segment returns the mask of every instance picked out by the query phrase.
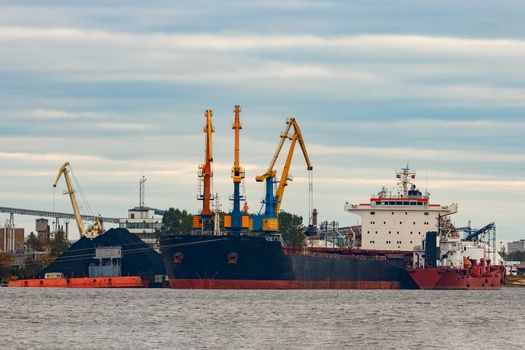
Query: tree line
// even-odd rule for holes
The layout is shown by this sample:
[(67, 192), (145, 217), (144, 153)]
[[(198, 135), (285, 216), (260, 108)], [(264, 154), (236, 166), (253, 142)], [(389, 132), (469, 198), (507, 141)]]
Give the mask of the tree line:
[[(287, 246), (299, 248), (303, 246), (305, 237), (303, 233), (305, 229), (302, 217), (288, 212), (283, 211), (278, 215), (279, 225), (279, 231), (282, 235), (283, 239)], [(169, 208), (163, 216), (161, 229), (159, 233), (160, 236), (174, 234), (176, 235), (187, 234), (192, 231), (193, 219), (193, 215), (185, 210)], [(221, 213), (221, 219), (225, 214)]]

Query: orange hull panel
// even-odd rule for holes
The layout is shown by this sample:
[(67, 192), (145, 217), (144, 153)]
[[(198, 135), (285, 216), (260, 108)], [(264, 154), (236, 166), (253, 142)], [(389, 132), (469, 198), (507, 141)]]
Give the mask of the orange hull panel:
[(143, 288), (147, 287), (147, 283), (139, 276), (116, 276), (112, 277), (102, 277), (90, 278), (86, 277), (82, 278), (59, 278), (37, 279), (13, 280), (8, 282), (8, 287), (21, 287), (44, 288)]

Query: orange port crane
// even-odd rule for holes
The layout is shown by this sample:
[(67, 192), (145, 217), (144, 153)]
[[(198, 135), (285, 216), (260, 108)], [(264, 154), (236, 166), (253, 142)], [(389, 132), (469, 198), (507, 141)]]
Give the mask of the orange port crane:
[[(307, 166), (307, 170), (311, 173), (313, 167), (310, 161), (300, 128), (295, 118), (288, 119), (284, 133), (280, 134), (281, 139), (276, 151), (266, 172), (263, 175), (255, 177), (257, 182), (262, 182), (266, 181), (265, 211), (263, 215), (254, 216), (251, 225), (255, 231), (261, 231), (271, 232), (278, 231), (278, 215), (282, 202), (285, 188), (291, 180), (289, 173), (290, 168), (296, 143), (298, 142), (301, 148)], [(275, 196), (274, 195), (274, 185), (277, 172), (274, 168), (281, 151), (286, 140), (291, 140), (290, 146)], [(312, 193), (311, 174), (310, 176), (310, 196), (309, 200), (311, 203)], [(293, 134), (289, 133), (293, 128)]]
[(204, 115), (206, 119), (206, 123), (203, 130), (205, 134), (205, 160), (204, 164), (199, 165), (199, 185), (203, 186), (202, 194), (200, 190), (197, 199), (203, 201), (203, 206), (200, 214), (193, 217), (193, 228), (205, 231), (213, 230), (214, 213), (211, 209), (212, 191), (212, 179), (213, 175), (212, 168), (213, 157), (212, 148), (212, 134), (214, 130), (212, 123), (212, 117), (213, 113), (212, 110), (206, 110)]

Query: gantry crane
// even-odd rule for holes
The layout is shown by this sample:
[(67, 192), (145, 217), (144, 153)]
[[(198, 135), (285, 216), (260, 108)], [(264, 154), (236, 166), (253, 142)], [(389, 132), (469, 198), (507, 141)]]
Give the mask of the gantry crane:
[(102, 224), (99, 217), (96, 217), (94, 224), (86, 228), (84, 224), (76, 198), (75, 193), (71, 179), (69, 175), (70, 171), (70, 166), (69, 162), (65, 162), (60, 168), (53, 187), (56, 187), (58, 182), (63, 174), (66, 183), (67, 189), (66, 195), (67, 193), (70, 198), (74, 213), (75, 218), (79, 232), (81, 237), (86, 237), (92, 239), (96, 237), (103, 232)]
[[(257, 215), (252, 217), (251, 224), (251, 228), (255, 231), (275, 232), (278, 231), (278, 215), (282, 202), (285, 188), (291, 180), (289, 173), (290, 168), (296, 143), (299, 142), (307, 166), (307, 170), (311, 172), (313, 170), (299, 126), (295, 118), (291, 118), (287, 122), (285, 130), (281, 135), (281, 139), (276, 151), (266, 172), (263, 175), (255, 177), (257, 182), (266, 182), (266, 193), (264, 201), (265, 207), (265, 211), (263, 215)], [(287, 139), (291, 141), (288, 153), (275, 195), (274, 194), (274, 185), (277, 173), (274, 167), (285, 142)], [(293, 134), (289, 134), (293, 127)], [(310, 191), (313, 190), (310, 183)]]
[(212, 168), (213, 157), (212, 148), (212, 134), (214, 131), (212, 124), (212, 110), (206, 110), (205, 114), (206, 122), (203, 130), (205, 134), (205, 163), (199, 166), (199, 185), (202, 185), (203, 189), (198, 194), (197, 199), (203, 201), (203, 207), (199, 215), (195, 215), (193, 218), (193, 228), (202, 230), (203, 231), (212, 231), (214, 227), (213, 223), (214, 219), (214, 214), (211, 209), (212, 191), (212, 179), (213, 175)]
[[(224, 218), (224, 226), (234, 233), (238, 233), (243, 229), (249, 229), (249, 217), (246, 213), (246, 209), (242, 214), (240, 204), (241, 200), (245, 200), (245, 198), (241, 191), (240, 187), (245, 177), (245, 173), (244, 168), (240, 166), (239, 154), (240, 152), (240, 146), (239, 133), (242, 128), (240, 121), (240, 105), (235, 105), (235, 116), (234, 123), (232, 128), (235, 132), (234, 153), (234, 165), (232, 168), (232, 177), (234, 186), (233, 203), (233, 209), (230, 215), (226, 215)], [(245, 209), (247, 205), (245, 201)]]

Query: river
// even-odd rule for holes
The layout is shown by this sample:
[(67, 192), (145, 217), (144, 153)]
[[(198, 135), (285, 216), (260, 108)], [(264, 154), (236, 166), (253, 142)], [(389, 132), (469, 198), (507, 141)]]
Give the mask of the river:
[(0, 288), (0, 349), (351, 349), (525, 349), (525, 288), (506, 288), (496, 291), (341, 290), (233, 291), (151, 289), (30, 289)]

